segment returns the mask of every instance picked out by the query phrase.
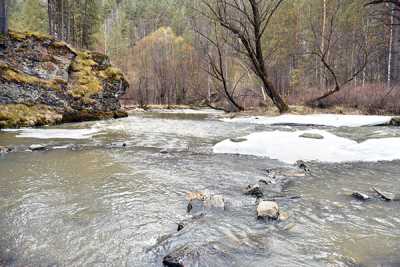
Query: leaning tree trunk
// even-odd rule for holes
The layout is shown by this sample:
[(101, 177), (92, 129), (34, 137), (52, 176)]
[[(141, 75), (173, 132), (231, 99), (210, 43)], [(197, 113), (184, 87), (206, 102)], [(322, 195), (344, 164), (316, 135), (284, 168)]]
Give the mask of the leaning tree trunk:
[(7, 1), (9, 0), (0, 0), (0, 34), (6, 34), (8, 31), (8, 24), (7, 7)]

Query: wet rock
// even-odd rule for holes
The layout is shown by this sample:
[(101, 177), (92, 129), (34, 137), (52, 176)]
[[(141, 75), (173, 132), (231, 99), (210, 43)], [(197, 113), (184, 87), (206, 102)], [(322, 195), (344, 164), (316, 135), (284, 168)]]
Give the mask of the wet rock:
[(225, 204), (224, 197), (221, 195), (206, 195), (205, 193), (199, 192), (191, 192), (187, 194), (187, 198), (189, 202), (187, 206), (187, 212), (190, 213), (198, 214), (204, 212), (205, 209), (225, 209)]
[(400, 126), (400, 117), (393, 117), (390, 122), (390, 125), (395, 126)]
[(366, 194), (359, 192), (353, 192), (352, 195), (352, 197), (358, 200), (365, 201), (370, 200), (370, 197)]
[(167, 149), (162, 149), (161, 151), (160, 149), (160, 154), (168, 154), (169, 153)]
[(324, 139), (324, 136), (320, 135), (321, 134), (309, 133), (304, 133), (298, 137), (310, 139)]
[(236, 143), (244, 142), (248, 140), (245, 138), (231, 138), (230, 141)]
[(34, 144), (30, 146), (29, 145), (29, 150), (34, 151), (41, 151), (46, 150), (47, 147), (45, 145), (39, 144)]
[(289, 214), (286, 212), (279, 212), (279, 218), (278, 216), (279, 221), (287, 221), (289, 218)]
[(264, 195), (261, 189), (259, 184), (254, 184), (256, 185), (249, 185), (244, 189), (244, 193), (245, 195), (249, 195), (253, 196), (257, 198), (262, 198)]
[(179, 223), (177, 229), (178, 232), (182, 230), (183, 230), (183, 229), (185, 225), (183, 223)]
[(300, 160), (298, 161), (297, 162), (297, 166), (300, 170), (301, 169), (306, 173), (310, 174), (311, 172), (311, 171), (304, 161)]
[(204, 200), (206, 196), (205, 193), (201, 192), (188, 192), (186, 195), (186, 199), (189, 201), (196, 199), (200, 200)]
[(263, 219), (277, 220), (279, 217), (280, 212), (279, 211), (279, 207), (277, 203), (272, 201), (260, 201), (257, 207), (257, 217)]
[(13, 149), (4, 146), (0, 146), (0, 154), (5, 154), (13, 151), (11, 150)]
[(196, 256), (196, 250), (192, 247), (188, 245), (185, 245), (173, 251), (163, 258), (163, 265), (167, 267), (184, 267), (184, 261), (188, 259), (192, 258)]

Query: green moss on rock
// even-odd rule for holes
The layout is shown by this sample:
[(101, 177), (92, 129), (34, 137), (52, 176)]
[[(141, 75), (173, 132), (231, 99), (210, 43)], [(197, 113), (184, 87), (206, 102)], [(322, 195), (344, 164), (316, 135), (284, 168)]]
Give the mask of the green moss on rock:
[(0, 105), (0, 128), (30, 127), (35, 126), (41, 126), (49, 124), (55, 124), (61, 122), (63, 116), (61, 115), (51, 107), (43, 105), (38, 105), (30, 106), (22, 104), (9, 104), (7, 105)]
[(63, 86), (65, 86), (65, 82), (62, 80), (57, 79), (53, 80), (46, 80), (38, 78), (34, 76), (28, 75), (20, 71), (15, 69), (4, 63), (0, 63), (0, 77), (9, 82), (14, 82), (18, 84), (24, 84), (42, 87), (59, 91), (61, 91)]
[[(128, 85), (121, 71), (111, 66), (109, 58), (105, 55), (95, 52), (76, 50), (66, 43), (44, 34), (29, 32), (18, 32), (10, 31), (9, 34), (0, 37), (0, 42), (4, 48), (0, 56), (0, 84), (6, 90), (0, 90), (0, 127), (36, 126), (46, 124), (53, 124), (62, 121), (81, 121), (123, 117), (127, 114), (120, 110), (120, 104), (117, 96), (124, 94)], [(31, 105), (38, 102), (38, 105)]]

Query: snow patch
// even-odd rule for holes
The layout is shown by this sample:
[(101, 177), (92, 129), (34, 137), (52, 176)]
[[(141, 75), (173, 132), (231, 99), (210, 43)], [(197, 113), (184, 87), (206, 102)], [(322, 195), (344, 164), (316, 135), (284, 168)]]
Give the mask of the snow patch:
[(158, 109), (150, 110), (150, 112), (163, 113), (182, 114), (220, 114), (225, 113), (222, 111), (210, 109), (206, 109), (206, 108), (204, 109)]
[(16, 137), (21, 138), (49, 139), (88, 139), (99, 133), (101, 130), (93, 128), (91, 129), (44, 129), (26, 128), (21, 129), (4, 129), (5, 132), (15, 132), (17, 133)]
[(393, 118), (389, 116), (378, 116), (356, 115), (321, 114), (299, 115), (288, 114), (279, 116), (270, 117), (272, 116), (246, 117), (242, 117), (230, 119), (221, 119), (226, 122), (247, 123), (255, 124), (276, 125), (278, 124), (283, 125), (315, 125), (322, 126), (345, 127), (358, 127), (367, 126), (388, 125)]
[[(251, 155), (265, 157), (282, 161), (293, 165), (297, 160), (328, 162), (349, 162), (362, 161), (373, 162), (383, 160), (393, 160), (400, 159), (400, 138), (392, 138), (370, 139), (361, 143), (348, 139), (340, 137), (323, 130), (309, 130), (307, 131), (286, 132), (284, 131), (262, 132), (254, 133), (244, 137), (248, 141), (238, 142), (233, 142), (229, 139), (216, 144), (213, 149), (214, 153)], [(319, 140), (315, 139), (309, 139), (298, 137), (305, 133), (321, 134), (324, 138)]]

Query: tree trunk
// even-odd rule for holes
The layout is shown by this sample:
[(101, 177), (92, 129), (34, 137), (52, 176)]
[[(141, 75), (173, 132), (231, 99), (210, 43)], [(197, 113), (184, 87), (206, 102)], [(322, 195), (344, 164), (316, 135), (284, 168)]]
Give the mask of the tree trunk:
[(6, 34), (8, 31), (8, 22), (7, 5), (7, 1), (9, 0), (0, 0), (0, 34)]

